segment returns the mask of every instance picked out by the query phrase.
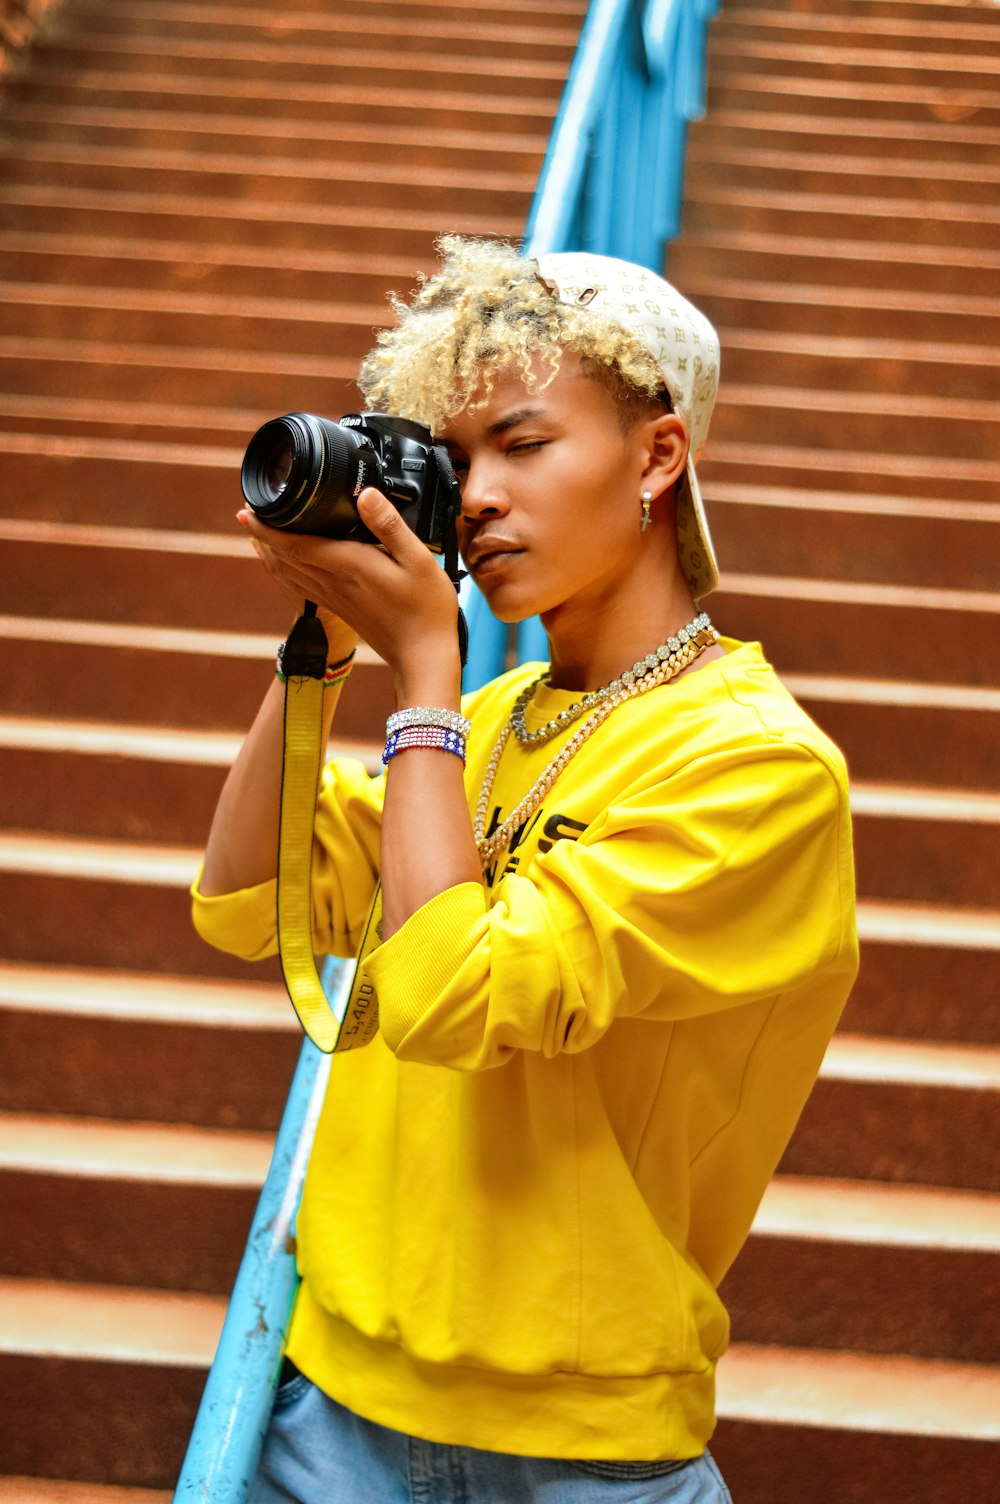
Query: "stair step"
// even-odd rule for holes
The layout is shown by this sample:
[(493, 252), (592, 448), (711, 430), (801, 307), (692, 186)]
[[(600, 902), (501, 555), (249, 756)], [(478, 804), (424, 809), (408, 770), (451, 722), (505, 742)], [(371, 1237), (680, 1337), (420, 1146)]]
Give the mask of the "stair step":
[[(287, 633), (289, 621), (288, 601), (263, 578), (257, 559), (234, 524), (231, 535), (49, 523), (0, 519), (0, 596), (14, 614), (73, 617), (82, 620), (104, 620), (212, 630), (270, 629), (279, 638)], [(33, 565), (52, 572), (29, 580)], [(232, 499), (233, 512), (241, 499), (237, 492)]]
[[(238, 734), (49, 719), (6, 718), (0, 725), (0, 826), (46, 833), (176, 844), (202, 843), (206, 838), (225, 775), (239, 751), (242, 739)], [(328, 744), (330, 757), (359, 757), (373, 774), (381, 770), (382, 732), (373, 724), (371, 739), (353, 740), (338, 735)], [(114, 801), (108, 801), (108, 789), (114, 789)]]
[[(59, 503), (64, 520), (125, 521), (164, 517), (169, 526), (205, 528), (205, 505), (188, 506), (186, 491), (200, 480), (191, 467), (238, 467), (246, 441), (260, 422), (276, 413), (304, 408), (335, 417), (359, 407), (355, 359), (283, 356), (266, 367), (266, 350), (245, 355), (241, 363), (227, 351), (117, 345), (114, 362), (102, 361), (100, 342), (19, 339), (0, 341), (0, 372), (6, 372), (8, 390), (0, 390), (0, 423), (8, 432), (2, 443), (18, 476), (6, 509), (13, 516), (25, 505), (19, 493), (36, 485), (32, 467), (41, 466), (37, 481), (49, 481), (51, 463), (116, 465), (138, 459), (149, 465), (154, 486), (157, 469), (176, 462), (187, 472), (182, 488), (170, 481), (164, 507), (144, 508), (144, 498), (80, 481), (80, 490), (96, 489), (106, 515), (95, 515), (96, 497), (87, 495), (85, 515), (73, 518), (70, 486)], [(733, 463), (754, 468), (743, 483), (830, 492), (830, 488), (864, 494), (886, 493), (918, 499), (1000, 501), (1000, 469), (993, 446), (996, 403), (952, 397), (740, 384), (726, 380), (709, 447), (700, 463), (704, 486)], [(220, 398), (231, 395), (246, 405), (190, 407), (189, 369), (197, 369), (202, 387)], [(52, 500), (42, 493), (25, 514), (45, 517)], [(138, 385), (146, 394), (160, 387), (162, 401), (128, 399)], [(79, 367), (86, 367), (91, 397), (78, 396)], [(767, 443), (777, 433), (795, 438), (795, 446)], [(217, 476), (212, 474), (207, 492), (218, 501)], [(234, 365), (247, 384), (232, 389)], [(776, 473), (769, 480), (759, 472), (767, 466)]]
[(710, 191), (714, 184), (723, 191), (735, 187), (766, 192), (841, 195), (851, 200), (882, 193), (887, 201), (921, 198), (940, 206), (953, 200), (968, 206), (995, 204), (1000, 180), (1000, 167), (972, 161), (953, 162), (943, 165), (931, 161), (902, 159), (892, 156), (870, 160), (830, 151), (804, 158), (801, 153), (746, 145), (713, 150), (693, 141), (685, 168), (701, 191)]
[[(172, 862), (164, 851), (118, 849), (106, 842), (99, 852), (81, 850), (79, 843), (65, 841), (42, 848), (39, 838), (20, 837), (17, 844), (7, 834), (0, 839), (0, 869), (4, 874), (5, 902), (0, 919), (0, 953), (13, 962), (46, 963), (198, 977), (245, 979), (249, 963), (211, 948), (193, 931), (187, 888), (195, 873), (198, 852), (181, 850)], [(280, 974), (276, 959), (253, 964), (254, 979), (276, 982)]]
[(966, 591), (746, 574), (724, 571), (720, 587), (713, 599), (713, 618), (728, 633), (743, 640), (763, 640), (774, 665), (784, 673), (804, 673), (820, 662), (831, 672), (845, 671), (876, 677), (890, 663), (894, 672), (915, 679), (935, 676), (938, 666), (927, 644), (936, 641), (976, 639), (976, 652), (964, 655), (961, 673), (968, 682), (1000, 688), (1000, 596), (993, 592)]
[(37, 74), (13, 74), (4, 82), (5, 96), (15, 102), (48, 102), (55, 96), (65, 106), (99, 106), (141, 112), (150, 109), (213, 113), (221, 117), (244, 116), (249, 109), (260, 123), (273, 119), (293, 120), (302, 127), (307, 122), (356, 121), (361, 113), (369, 124), (412, 127), (416, 115), (431, 128), (482, 130), (500, 116), (503, 130), (515, 122), (517, 134), (538, 129), (547, 134), (556, 110), (557, 90), (553, 86), (550, 97), (504, 94), (469, 87), (447, 88), (424, 79), (423, 87), (387, 86), (376, 67), (377, 83), (340, 82), (336, 68), (329, 71), (330, 82), (313, 83), (299, 78), (291, 91), (280, 74), (251, 81), (216, 77), (208, 86), (188, 79), (186, 70), (162, 71), (152, 59), (150, 72), (109, 72), (48, 66)]
[(46, 1115), (0, 1114), (0, 1181), (5, 1209), (5, 1235), (0, 1256), (0, 1274), (86, 1282), (114, 1283), (224, 1295), (231, 1290), (273, 1147), (271, 1134)]
[(918, 89), (932, 88), (984, 93), (995, 87), (996, 73), (989, 65), (992, 34), (985, 33), (986, 58), (982, 56), (981, 43), (965, 50), (923, 52), (902, 47), (885, 51), (842, 44), (833, 49), (807, 41), (758, 40), (715, 32), (710, 47), (710, 75), (724, 84), (730, 71), (738, 75), (750, 64), (769, 80), (788, 76), (799, 82), (818, 80), (839, 84), (847, 82), (880, 89)]
[(225, 1300), (221, 1297), (96, 1286), (71, 1286), (55, 1281), (0, 1278), (0, 1383), (9, 1397), (0, 1420), (0, 1450), (10, 1470), (26, 1473), (43, 1459), (47, 1470), (86, 1481), (170, 1488), (176, 1479), (224, 1314)]
[[(118, 400), (113, 401), (73, 396), (52, 396), (0, 391), (0, 423), (5, 431), (0, 442), (11, 456), (25, 456), (25, 462), (53, 457), (98, 458), (108, 464), (136, 458), (152, 467), (154, 452), (162, 449), (169, 463), (227, 468), (231, 476), (237, 475), (247, 441), (263, 418), (274, 414), (274, 408), (197, 408), (185, 403), (159, 404), (155, 402)], [(354, 384), (344, 382), (343, 393), (355, 412), (363, 401)], [(338, 408), (323, 415), (340, 417), (345, 409)], [(88, 517), (100, 525), (92, 509)], [(204, 512), (199, 513), (202, 527), (205, 523)], [(196, 432), (199, 443), (189, 442)]]
[(693, 126), (688, 147), (701, 158), (713, 146), (718, 157), (724, 159), (736, 139), (745, 147), (787, 151), (808, 160), (816, 153), (826, 153), (834, 141), (840, 159), (881, 157), (916, 158), (928, 163), (963, 164), (979, 161), (987, 165), (1000, 165), (1000, 129), (976, 125), (975, 120), (955, 125), (941, 121), (909, 122), (905, 128), (897, 121), (831, 116), (807, 112), (795, 113), (788, 109), (770, 111), (718, 109)]
[[(557, 61), (514, 59), (469, 49), (463, 54), (443, 55), (433, 50), (422, 53), (418, 61), (388, 39), (379, 47), (302, 46), (286, 43), (230, 43), (221, 51), (215, 42), (181, 37), (161, 46), (141, 38), (135, 40), (122, 34), (102, 35), (98, 40), (50, 33), (36, 42), (33, 58), (39, 74), (50, 78), (60, 70), (83, 73), (124, 74), (126, 82), (134, 82), (134, 76), (163, 69), (182, 71), (190, 80), (199, 79), (206, 94), (214, 92), (218, 80), (258, 85), (272, 78), (296, 78), (295, 89), (287, 92), (297, 101), (300, 84), (320, 86), (336, 75), (377, 78), (381, 88), (413, 89), (418, 81), (442, 90), (463, 90), (478, 80), (494, 96), (547, 98), (556, 95), (565, 78), (570, 57)], [(969, 88), (981, 76), (968, 71)]]
[(752, 573), (775, 573), (951, 588), (1000, 589), (1000, 509), (988, 504), (956, 500), (927, 501), (900, 496), (852, 495), (832, 491), (810, 492), (781, 488), (763, 488), (715, 482), (704, 489), (717, 556), (725, 564), (736, 564)]
[[(973, 373), (981, 374), (980, 397), (957, 396), (949, 391), (951, 369), (946, 361), (908, 359), (898, 348), (881, 360), (872, 346), (870, 358), (854, 363), (849, 346), (869, 342), (845, 340), (834, 335), (826, 391), (821, 386), (821, 358), (814, 346), (806, 350), (806, 337), (784, 350), (772, 349), (779, 335), (768, 335), (768, 347), (758, 354), (761, 385), (750, 382), (753, 353), (748, 350), (729, 363), (707, 455), (714, 460), (722, 447), (755, 446), (772, 438), (843, 456), (846, 462), (870, 455), (875, 466), (902, 458), (910, 470), (922, 463), (926, 492), (933, 496), (932, 481), (941, 489), (937, 460), (982, 468), (983, 476), (1000, 480), (995, 443), (1000, 402), (988, 396), (994, 384), (987, 366), (973, 355), (958, 383), (970, 388)], [(751, 344), (754, 336), (722, 328), (723, 342)], [(927, 389), (939, 381), (942, 395), (936, 399)]]
[[(350, 15), (362, 14), (370, 20), (373, 29), (384, 26), (391, 30), (394, 23), (401, 21), (414, 24), (452, 19), (475, 25), (507, 23), (515, 16), (519, 26), (526, 29), (564, 26), (581, 19), (586, 9), (585, 0), (511, 0), (501, 5), (495, 0), (464, 0), (460, 12), (439, 0), (364, 0), (363, 9)], [(315, 16), (317, 25), (329, 26), (329, 0), (295, 0), (291, 18), (277, 25), (272, 11), (261, 7), (260, 2), (245, 8), (216, 2), (209, 6), (189, 0), (143, 0), (143, 11), (151, 16), (190, 17), (195, 24), (208, 14), (217, 16), (252, 17), (277, 35), (283, 35), (294, 18)], [(136, 7), (127, 0), (87, 0), (86, 6), (75, 7), (75, 13), (91, 16), (120, 17), (123, 25), (128, 25), (136, 17)]]
[[(989, 5), (970, 4), (968, 0), (793, 0), (792, 7), (781, 7), (779, 14), (782, 18), (788, 13), (816, 18), (821, 25), (829, 17), (849, 17), (852, 23), (864, 17), (890, 25), (918, 21), (922, 24), (977, 25), (980, 34), (988, 34), (995, 21)], [(730, 20), (746, 16), (751, 22), (756, 16), (776, 14), (758, 0), (727, 0), (726, 8), (717, 26), (728, 25)]]
[[(762, 331), (811, 337), (824, 333), (839, 338), (875, 340), (879, 345), (903, 340), (932, 347), (993, 345), (1000, 336), (1000, 316), (995, 298), (965, 295), (842, 286), (804, 285), (786, 281), (742, 281), (735, 266), (724, 276), (694, 271), (685, 280), (684, 293), (711, 313), (711, 319), (719, 330)], [(985, 347), (979, 357), (986, 366), (993, 362)]]
[(997, 1092), (1000, 1087), (1000, 1051), (990, 1046), (928, 1044), (839, 1034), (832, 1041), (816, 1085), (780, 1166), (783, 1174), (878, 1180), (986, 1191), (1000, 1190), (1000, 1159), (996, 1146)]
[[(837, 330), (835, 309), (831, 309), (830, 328), (826, 337), (796, 331), (744, 329), (724, 326), (721, 332), (726, 358), (725, 380), (736, 386), (756, 381), (760, 388), (803, 387), (880, 398), (883, 407), (894, 399), (942, 398), (951, 404), (967, 403), (969, 417), (995, 421), (1000, 390), (1000, 359), (975, 344), (878, 337), (873, 331), (866, 337), (843, 335)], [(996, 459), (995, 442), (978, 457)]]
[(835, 240), (806, 236), (740, 233), (707, 227), (701, 232), (688, 230), (668, 248), (668, 275), (684, 287), (700, 276), (774, 282), (796, 278), (811, 286), (859, 286), (951, 296), (1000, 297), (1000, 256), (995, 249), (912, 245), (888, 239), (879, 243), (878, 257), (873, 257), (871, 243), (865, 240)]
[(862, 955), (861, 970), (843, 1016), (842, 1026), (852, 1033), (888, 1037), (1000, 1045), (1000, 920), (984, 911), (963, 911), (945, 907), (865, 901), (859, 906), (858, 921)]
[[(852, 53), (862, 48), (871, 50), (875, 61), (885, 52), (962, 52), (979, 58), (1000, 57), (1000, 34), (972, 20), (965, 21), (972, 7), (967, 6), (960, 10), (956, 7), (947, 20), (921, 18), (921, 27), (915, 28), (907, 18), (887, 15), (852, 15), (848, 38)], [(807, 45), (811, 51), (821, 48), (837, 57), (843, 49), (845, 34), (844, 27), (827, 14), (762, 7), (726, 13), (724, 28), (716, 28), (715, 36), (724, 30), (726, 39), (735, 46), (768, 48), (773, 45)]]
[(1000, 1197), (948, 1190), (778, 1176), (767, 1189), (751, 1235), (721, 1287), (737, 1341), (889, 1353), (990, 1363), (1000, 1347), (1000, 1303)]
[[(339, 414), (351, 410), (350, 401), (359, 356), (287, 355), (269, 357), (266, 347), (244, 352), (221, 348), (190, 348), (165, 345), (110, 345), (103, 341), (45, 340), (0, 336), (0, 388), (39, 391), (50, 397), (69, 397), (80, 388), (82, 375), (92, 400), (126, 401), (129, 391), (141, 390), (147, 398), (173, 406), (189, 398), (194, 380), (209, 402), (256, 408), (265, 415), (302, 410)], [(367, 338), (358, 342), (368, 348), (374, 342), (370, 330)]]
[[(839, 489), (852, 494), (899, 491), (904, 485), (909, 495), (919, 499), (938, 499), (944, 494), (957, 495), (968, 501), (1000, 502), (1000, 468), (995, 461), (934, 456), (932, 466), (925, 455), (874, 445), (869, 449), (839, 449), (812, 444), (764, 443), (757, 439), (725, 441), (713, 430), (709, 448), (698, 466), (702, 485), (710, 487), (717, 482), (775, 488), (801, 487), (806, 490), (825, 490), (835, 482)], [(741, 398), (744, 411), (734, 416), (734, 426), (744, 426), (751, 411), (756, 412), (760, 431), (760, 412), (765, 402), (745, 388)], [(854, 412), (843, 397), (829, 406), (831, 411)], [(805, 409), (800, 395), (794, 437), (799, 440), (799, 416)], [(736, 409), (741, 405), (727, 390), (726, 408)], [(912, 413), (919, 410), (925, 399), (906, 404)], [(814, 406), (818, 399), (808, 393), (805, 401)], [(915, 431), (907, 418), (902, 430)], [(722, 411), (716, 415), (717, 427), (722, 427)], [(833, 434), (826, 428), (827, 446)]]
[[(785, 1160), (787, 1172), (949, 1184), (981, 1191), (998, 1189), (997, 1166), (968, 1155), (967, 1145), (986, 1145), (1000, 1071), (1000, 1053), (988, 1047), (907, 1044), (842, 1037), (836, 1040)], [(239, 975), (239, 964), (201, 944), (190, 929), (186, 889), (197, 865), (197, 850), (115, 842), (72, 841), (11, 833), (0, 838), (0, 866), (6, 874), (5, 955), (16, 961), (77, 961), (85, 966), (120, 966), (150, 970), (161, 968), (165, 951), (175, 972), (220, 976)], [(33, 903), (37, 911), (66, 911), (65, 881), (74, 884), (74, 924), (67, 940), (49, 941), (44, 957), (35, 953), (26, 917)], [(863, 1121), (868, 1129), (859, 1142), (846, 1142), (839, 1124)]]
[[(298, 409), (282, 407), (235, 414), (230, 432), (241, 447), (224, 448), (202, 443), (203, 432), (192, 430), (193, 443), (166, 445), (154, 441), (125, 438), (105, 439), (74, 435), (4, 433), (0, 441), (11, 489), (5, 501), (6, 516), (82, 525), (124, 524), (151, 528), (159, 526), (210, 533), (230, 524), (241, 501), (238, 476), (244, 445), (258, 423), (278, 412)], [(344, 384), (344, 402), (333, 403), (326, 411), (337, 416), (358, 406), (357, 388)], [(62, 398), (46, 400), (46, 410), (56, 425)], [(107, 409), (100, 401), (86, 403), (86, 411), (97, 414), (105, 410), (121, 415), (122, 408)], [(138, 426), (145, 433), (144, 405), (139, 403)], [(76, 409), (76, 399), (68, 399), (71, 411)], [(0, 408), (10, 404), (0, 396)]]
[(430, 261), (413, 256), (366, 256), (364, 262), (334, 247), (282, 252), (221, 244), (178, 245), (158, 240), (117, 239), (99, 236), (60, 234), (22, 234), (15, 231), (0, 231), (0, 271), (9, 281), (28, 281), (40, 277), (49, 284), (183, 291), (194, 288), (202, 294), (328, 300), (335, 291), (343, 301), (382, 305), (389, 290), (408, 292), (415, 284), (417, 271), (430, 271)]
[(45, 1034), (44, 1069), (7, 1074), (0, 1086), (0, 1109), (11, 1113), (75, 1112), (83, 1116), (198, 1125), (213, 1129), (276, 1130), (303, 1036), (283, 987), (255, 980), (257, 968), (242, 967), (240, 982), (50, 965), (20, 965), (0, 962), (0, 1036), (5, 1058), (37, 1058), (37, 1041)]
[[(377, 33), (373, 24), (376, 18), (351, 12), (289, 11), (277, 23), (272, 11), (256, 7), (148, 4), (140, 7), (76, 5), (61, 18), (60, 35), (82, 45), (97, 39), (126, 37), (161, 43), (167, 52), (177, 43), (210, 42), (229, 50), (269, 46), (300, 49), (309, 48), (327, 54), (334, 47), (339, 55), (370, 46)], [(409, 16), (405, 26), (387, 26), (383, 34), (393, 52), (414, 53), (422, 62), (424, 55), (497, 51), (504, 59), (551, 60), (568, 64), (580, 28), (573, 24), (524, 26), (523, 15), (517, 22), (480, 19), (462, 9), (441, 7), (437, 16)]]
[(966, 80), (961, 87), (944, 88), (939, 84), (918, 85), (902, 82), (875, 82), (817, 76), (807, 78), (742, 70), (735, 64), (724, 72), (716, 69), (710, 56), (708, 75), (708, 112), (710, 117), (719, 109), (771, 112), (781, 110), (808, 113), (811, 100), (814, 113), (857, 120), (956, 124), (972, 119), (979, 127), (991, 129), (1000, 124), (1000, 109), (994, 89), (969, 88)]
[[(411, 253), (420, 258), (430, 257), (435, 238), (441, 233), (441, 214), (420, 206), (358, 207), (345, 204), (299, 205), (293, 215), (277, 215), (266, 206), (185, 194), (115, 193), (85, 189), (2, 182), (0, 192), (5, 227), (13, 230), (50, 233), (62, 227), (69, 233), (175, 240), (217, 241), (220, 234), (231, 234), (234, 243), (281, 250), (314, 249), (326, 239), (342, 252), (363, 255), (375, 234), (385, 254)], [(448, 214), (448, 229), (463, 234), (518, 235), (523, 227), (523, 216), (470, 214), (458, 200)]]
[(446, 174), (450, 165), (487, 164), (492, 159), (507, 172), (537, 172), (546, 143), (544, 130), (516, 135), (513, 128), (491, 131), (390, 125), (346, 120), (301, 122), (293, 118), (260, 120), (252, 115), (234, 115), (222, 121), (218, 114), (157, 110), (121, 110), (92, 106), (68, 107), (39, 101), (4, 110), (3, 131), (8, 142), (61, 143), (64, 147), (137, 148), (167, 154), (206, 152), (261, 157), (294, 155), (294, 160), (342, 159), (354, 151), (368, 163), (398, 163), (403, 152), (407, 163), (420, 167), (437, 163)]
[[(54, 144), (13, 144), (0, 155), (7, 184), (43, 184), (52, 191), (62, 186), (88, 191), (214, 198), (219, 201), (254, 202), (258, 211), (289, 215), (328, 205), (331, 194), (330, 167), (326, 161), (294, 156), (249, 158), (245, 155), (65, 146)], [(339, 160), (337, 168), (338, 198), (351, 208), (378, 211), (388, 199), (411, 197), (427, 212), (447, 215), (458, 198), (467, 213), (507, 216), (527, 211), (534, 184), (533, 173), (454, 167), (445, 175), (440, 167), (422, 166), (407, 160), (404, 170), (397, 161), (385, 164)]]
[(951, 245), (969, 250), (995, 251), (1000, 213), (993, 205), (968, 205), (947, 199), (939, 206), (932, 200), (871, 198), (850, 200), (840, 194), (818, 193), (802, 194), (739, 188), (720, 188), (693, 177), (687, 183), (685, 221), (696, 233), (723, 223), (730, 232), (796, 236), (827, 236), (834, 241), (869, 241), (876, 247), (883, 241), (912, 241), (917, 247)]
[(828, 675), (786, 673), (782, 676), (796, 698), (846, 752), (853, 777), (881, 781), (896, 779), (933, 786), (945, 781), (971, 788), (995, 789), (997, 736), (1000, 729), (1000, 693), (979, 687)]
[(886, 1504), (887, 1476), (899, 1480), (906, 1496), (925, 1504), (952, 1504), (956, 1497), (989, 1497), (995, 1475), (999, 1382), (995, 1366), (745, 1344), (734, 1346), (719, 1364), (717, 1398), (720, 1421), (711, 1449), (740, 1504), (773, 1504), (776, 1498), (850, 1499), (857, 1504)]
[[(8, 617), (0, 616), (0, 661), (9, 674), (9, 690), (0, 692), (0, 712), (29, 717), (51, 714), (52, 686), (59, 684), (60, 713), (70, 718), (213, 730), (248, 730), (269, 682), (276, 646), (274, 636), (250, 632), (206, 632), (150, 626)], [(372, 724), (384, 723), (394, 704), (384, 667), (373, 653), (359, 650), (354, 671), (338, 705), (338, 734), (349, 740), (370, 737)]]
[(940, 902), (1000, 908), (1000, 794), (911, 789), (898, 785), (869, 785), (854, 783), (851, 796), (858, 892), (866, 898), (925, 903)]
[(207, 346), (223, 347), (226, 353), (246, 352), (260, 360), (284, 336), (284, 356), (322, 356), (335, 340), (338, 359), (357, 362), (372, 347), (378, 329), (389, 323), (388, 308), (383, 305), (266, 298), (247, 299), (234, 296), (193, 292), (61, 287), (36, 284), (15, 284), (2, 290), (0, 305), (7, 337), (22, 342), (26, 354), (30, 355), (29, 339), (41, 341), (43, 359), (48, 341), (101, 341), (134, 347), (171, 345), (180, 356), (191, 346), (198, 356)]
[[(165, 732), (152, 726), (123, 734), (110, 723), (93, 725), (16, 719), (0, 730), (0, 765), (5, 793), (0, 796), (0, 825), (43, 833), (198, 845), (205, 839), (226, 771), (238, 749), (239, 738), (203, 732)], [(980, 905), (1000, 902), (994, 856), (1000, 819), (1000, 795), (882, 783), (856, 783), (852, 794), (859, 889), (866, 897), (923, 902), (939, 900)], [(334, 755), (360, 756), (373, 771), (379, 764), (379, 727), (372, 717), (367, 740), (340, 739), (331, 749)], [(115, 787), (116, 799), (110, 806), (100, 795), (106, 787)]]
[(170, 1491), (126, 1488), (98, 1483), (82, 1483), (65, 1480), (22, 1476), (18, 1477), (0, 1477), (0, 1504), (170, 1504), (172, 1496)]
[[(60, 714), (70, 718), (245, 732), (255, 714), (266, 683), (264, 668), (273, 661), (275, 637), (117, 626), (109, 624), (0, 618), (0, 656), (11, 688), (0, 702), (5, 714), (27, 718), (51, 715), (50, 684), (60, 684)], [(807, 665), (782, 664), (778, 647), (791, 659), (794, 635), (765, 635), (769, 651), (806, 707), (846, 748), (856, 777), (883, 780), (895, 777), (934, 785), (946, 778), (961, 786), (989, 787), (994, 780), (996, 692), (984, 687), (943, 686), (934, 681), (935, 665), (918, 661), (917, 672), (928, 672), (927, 681), (879, 679), (888, 661), (884, 656), (871, 664), (872, 678), (810, 675)], [(346, 740), (366, 740), (391, 707), (384, 674), (375, 661), (362, 659), (338, 707), (338, 734)], [(749, 611), (758, 611), (752, 595), (732, 595), (724, 613), (720, 605), (714, 613), (725, 630), (750, 638), (759, 637)], [(842, 635), (857, 614), (857, 639), (873, 628), (857, 612), (842, 610), (837, 629)], [(894, 599), (920, 606), (920, 592), (896, 593)], [(812, 616), (817, 631), (823, 620), (821, 600)], [(790, 613), (803, 624), (811, 613), (805, 607)], [(844, 667), (857, 671), (865, 667), (857, 654)], [(888, 606), (877, 626), (882, 630), (892, 608)], [(946, 616), (940, 616), (941, 630), (953, 630)], [(764, 577), (756, 577), (762, 594), (769, 588)], [(881, 742), (871, 734), (879, 726)], [(845, 596), (844, 607), (857, 604)], [(781, 624), (772, 611), (771, 625)]]

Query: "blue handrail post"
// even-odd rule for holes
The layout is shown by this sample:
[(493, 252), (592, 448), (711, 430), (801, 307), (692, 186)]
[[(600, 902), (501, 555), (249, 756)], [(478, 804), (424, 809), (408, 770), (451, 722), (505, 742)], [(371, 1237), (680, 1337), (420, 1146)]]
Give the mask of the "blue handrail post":
[(509, 633), (507, 627), (493, 616), (478, 588), (470, 578), (466, 577), (461, 586), (460, 602), (466, 618), (469, 636), (468, 660), (463, 675), (463, 690), (471, 693), (504, 671)]
[[(264, 1182), (174, 1496), (174, 1504), (244, 1504), (254, 1475), (270, 1414), (298, 1280), (295, 1255), (294, 1225), (314, 1132), (326, 1089), (331, 1057), (322, 1055), (308, 1039), (304, 1040), (277, 1135), (270, 1167)], [(323, 982), (335, 1010), (344, 1006), (353, 974), (353, 963), (330, 958), (324, 967)]]

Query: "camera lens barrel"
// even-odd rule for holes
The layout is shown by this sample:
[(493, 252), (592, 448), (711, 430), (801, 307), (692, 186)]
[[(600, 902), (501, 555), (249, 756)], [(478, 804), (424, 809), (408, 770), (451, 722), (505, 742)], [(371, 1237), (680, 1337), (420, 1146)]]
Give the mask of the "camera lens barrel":
[(393, 503), (408, 528), (433, 552), (442, 554), (450, 579), (459, 580), (456, 520), (460, 506), (460, 492), (444, 447), (435, 444), (429, 429), (413, 420), (372, 412), (346, 414), (339, 423), (307, 413), (288, 414), (265, 423), (251, 438), (243, 460), (241, 479), (244, 498), (260, 520), (273, 527), (308, 534), (373, 543), (378, 541), (358, 517), (357, 500), (364, 487), (375, 486)]
[(270, 526), (342, 539), (369, 535), (357, 516), (356, 499), (365, 485), (380, 485), (381, 471), (378, 456), (365, 437), (332, 421), (305, 413), (294, 413), (268, 421), (255, 433), (246, 450), (240, 476), (244, 498), (258, 517)]

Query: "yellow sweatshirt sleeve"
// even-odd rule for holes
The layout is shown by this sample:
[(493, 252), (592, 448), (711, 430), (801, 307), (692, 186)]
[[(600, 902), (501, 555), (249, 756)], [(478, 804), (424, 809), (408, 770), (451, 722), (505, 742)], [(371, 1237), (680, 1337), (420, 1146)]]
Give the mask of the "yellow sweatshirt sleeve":
[(491, 893), (476, 883), (450, 888), (419, 910), (367, 960), (368, 976), (378, 990), (382, 1037), (399, 1058), (474, 1070), (501, 1064), (517, 1049), (546, 1054), (587, 1049), (618, 1017), (681, 1018), (793, 993), (825, 971), (852, 976), (856, 965), (850, 830), (844, 769), (805, 745), (764, 741), (693, 760), (670, 777), (626, 793), (589, 826), (578, 841), (560, 840), (522, 875), (505, 876)]
[[(370, 777), (361, 761), (341, 758), (328, 764), (323, 771), (315, 821), (312, 863), (313, 947), (316, 955), (353, 956), (357, 951), (378, 880), (380, 834), (384, 779)], [(276, 879), (228, 894), (208, 897), (200, 892), (200, 871), (191, 890), (194, 927), (211, 945), (251, 961), (277, 953)]]

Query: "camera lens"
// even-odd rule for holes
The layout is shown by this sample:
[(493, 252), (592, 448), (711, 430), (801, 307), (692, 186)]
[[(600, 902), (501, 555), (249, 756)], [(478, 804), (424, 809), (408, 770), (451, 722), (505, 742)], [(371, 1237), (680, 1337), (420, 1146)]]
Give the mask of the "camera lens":
[(291, 475), (295, 456), (294, 445), (286, 436), (276, 442), (272, 450), (262, 462), (261, 469), (263, 484), (271, 495), (276, 499), (284, 493)]
[(241, 477), (243, 493), (252, 510), (268, 525), (293, 531), (340, 538), (368, 536), (357, 515), (356, 498), (364, 484), (379, 484), (381, 473), (377, 456), (365, 438), (333, 421), (305, 413), (296, 413), (272, 420), (261, 427), (250, 441), (244, 458)]

